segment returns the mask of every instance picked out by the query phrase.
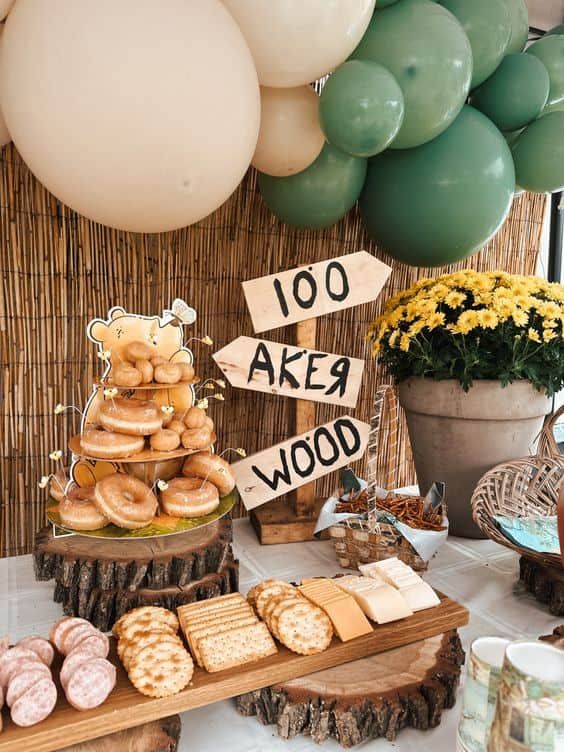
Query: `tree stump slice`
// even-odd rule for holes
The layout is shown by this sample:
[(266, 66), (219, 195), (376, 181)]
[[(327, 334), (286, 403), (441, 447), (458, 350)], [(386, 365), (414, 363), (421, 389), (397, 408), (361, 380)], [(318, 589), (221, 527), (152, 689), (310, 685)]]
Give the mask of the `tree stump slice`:
[(44, 527), (36, 536), (33, 556), (36, 579), (42, 581), (54, 579), (63, 587), (68, 588), (89, 586), (109, 590), (115, 589), (164, 588), (172, 586), (184, 586), (193, 581), (200, 580), (207, 574), (217, 572), (232, 555), (232, 523), (230, 518), (224, 518), (205, 527), (182, 534), (146, 539), (106, 540), (77, 535), (53, 538), (52, 526)]
[(134, 728), (112, 734), (90, 741), (64, 748), (58, 752), (177, 752), (181, 729), (181, 720), (179, 715), (175, 715)]
[(520, 557), (520, 579), (528, 591), (533, 594), (538, 601), (548, 605), (549, 612), (556, 616), (564, 616), (564, 569), (548, 565), (543, 565), (526, 557)]
[(401, 729), (408, 727), (425, 730), (438, 726), (444, 709), (454, 707), (464, 654), (457, 631), (454, 630), (419, 642), (271, 687), (242, 695), (236, 699), (238, 711), (246, 716), (256, 716), (262, 724), (277, 724), (278, 736), (288, 740), (300, 734), (310, 736), (317, 744), (333, 738), (347, 749), (364, 741), (381, 737), (393, 741)]

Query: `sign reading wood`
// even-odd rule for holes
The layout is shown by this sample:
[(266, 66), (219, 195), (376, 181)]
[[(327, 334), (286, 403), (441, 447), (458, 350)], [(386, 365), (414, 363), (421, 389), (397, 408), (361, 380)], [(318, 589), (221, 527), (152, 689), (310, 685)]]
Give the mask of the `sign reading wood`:
[(343, 416), (335, 421), (325, 424), (233, 464), (238, 489), (246, 509), (251, 510), (271, 500), (357, 460), (363, 456), (368, 442), (370, 426), (349, 416)]
[(243, 282), (243, 289), (255, 331), (259, 333), (372, 301), (377, 298), (392, 271), (390, 267), (380, 261), (366, 251), (356, 253), (324, 261), (299, 268)]
[(344, 407), (354, 407), (357, 402), (364, 365), (363, 360), (267, 341), (241, 336), (212, 356), (232, 386), (257, 391), (296, 398), (340, 405)]

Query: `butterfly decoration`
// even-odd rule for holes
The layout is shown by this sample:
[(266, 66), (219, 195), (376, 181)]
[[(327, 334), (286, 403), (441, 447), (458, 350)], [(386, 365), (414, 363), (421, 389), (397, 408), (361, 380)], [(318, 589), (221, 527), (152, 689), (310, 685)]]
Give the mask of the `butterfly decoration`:
[(164, 317), (171, 317), (177, 320), (180, 325), (191, 325), (196, 322), (197, 316), (196, 311), (192, 308), (184, 301), (182, 299), (176, 298), (173, 302), (170, 310), (164, 310)]

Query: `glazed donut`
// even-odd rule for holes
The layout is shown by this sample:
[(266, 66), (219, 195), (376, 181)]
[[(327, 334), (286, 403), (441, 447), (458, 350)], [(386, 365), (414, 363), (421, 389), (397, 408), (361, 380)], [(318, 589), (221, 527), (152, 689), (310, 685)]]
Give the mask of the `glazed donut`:
[(154, 369), (154, 379), (157, 383), (172, 384), (176, 384), (181, 380), (182, 374), (182, 370), (178, 364), (168, 362), (156, 366)]
[(60, 503), (65, 497), (65, 488), (69, 480), (66, 469), (60, 469), (54, 474), (49, 483), (49, 494), (54, 500)]
[(206, 419), (206, 412), (202, 409), (196, 406), (192, 406), (186, 413), (184, 418), (184, 422), (188, 429), (197, 429), (201, 428), (205, 425)]
[(211, 483), (196, 477), (185, 477), (183, 478), (175, 478), (168, 483), (168, 488), (161, 492), (160, 498), (162, 507), (166, 514), (176, 517), (191, 518), (205, 516), (216, 510), (219, 505), (219, 498), (218, 489)]
[(109, 520), (98, 509), (94, 502), (94, 486), (81, 488), (73, 484), (67, 496), (60, 502), (58, 511), (63, 525), (73, 530), (82, 531), (90, 531), (99, 529), (105, 527), (109, 524)]
[(169, 361), (165, 358), (161, 356), (157, 355), (155, 355), (149, 360), (155, 369), (157, 366), (169, 363)]
[(230, 493), (235, 488), (235, 478), (231, 466), (222, 458), (217, 455), (206, 452), (199, 452), (190, 456), (185, 460), (182, 471), (184, 476), (190, 477), (194, 476), (208, 480), (215, 485), (218, 490), (221, 497)]
[(154, 371), (153, 366), (149, 360), (137, 360), (135, 363), (135, 368), (141, 373), (142, 379), (143, 384), (150, 383), (153, 381), (153, 377)]
[(178, 448), (181, 442), (179, 434), (173, 430), (165, 428), (150, 436), (150, 442), (151, 448), (157, 451), (165, 452), (172, 451)]
[(146, 484), (132, 476), (121, 473), (115, 473), (104, 478), (96, 484), (94, 492), (94, 502), (98, 510), (117, 526), (126, 529), (139, 529), (149, 524), (156, 513), (158, 504), (156, 496)]
[(210, 446), (212, 441), (211, 434), (208, 428), (204, 426), (205, 427), (194, 429), (186, 429), (181, 436), (182, 444), (184, 448), (198, 450), (204, 449)]
[(184, 422), (176, 417), (173, 416), (173, 419), (168, 423), (167, 428), (175, 432), (180, 436), (186, 431), (186, 426)]
[(135, 362), (139, 360), (150, 360), (154, 353), (154, 349), (148, 344), (142, 341), (133, 341), (126, 346), (124, 350), (124, 355), (126, 359)]
[(121, 363), (112, 367), (110, 378), (111, 382), (117, 386), (126, 387), (134, 387), (139, 386), (142, 382), (142, 373), (135, 367), (128, 363)]
[(181, 369), (181, 381), (185, 382), (190, 381), (194, 379), (195, 372), (193, 366), (187, 363), (177, 363)]
[(99, 428), (88, 427), (81, 436), (80, 441), (81, 448), (85, 455), (101, 459), (119, 459), (128, 457), (137, 454), (143, 450), (144, 446), (144, 438), (139, 436), (133, 436), (104, 430)]
[(105, 400), (101, 405), (98, 412), (98, 420), (102, 427), (110, 431), (126, 434), (130, 436), (148, 436), (162, 429), (163, 417), (155, 402), (148, 400), (130, 399), (121, 397)]

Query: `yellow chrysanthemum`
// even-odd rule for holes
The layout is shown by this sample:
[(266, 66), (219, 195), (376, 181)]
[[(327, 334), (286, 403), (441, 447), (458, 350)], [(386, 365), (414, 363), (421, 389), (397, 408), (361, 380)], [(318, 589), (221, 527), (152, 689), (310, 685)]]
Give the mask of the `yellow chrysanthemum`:
[(445, 314), (441, 313), (433, 313), (426, 319), (425, 326), (431, 330), (439, 327), (444, 325), (445, 321)]
[(512, 315), (513, 320), (516, 325), (520, 327), (523, 327), (527, 325), (529, 320), (529, 314), (521, 309), (515, 309)]
[(472, 310), (468, 310), (461, 314), (453, 330), (463, 334), (467, 334), (479, 325), (479, 319), (476, 311)]
[(557, 335), (555, 331), (551, 329), (545, 329), (543, 335), (543, 340), (546, 344), (547, 343), (551, 341), (557, 337)]
[(404, 333), (401, 337), (400, 344), (400, 349), (405, 352), (409, 351), (411, 340), (410, 336), (408, 334)]
[(426, 323), (422, 318), (416, 321), (409, 327), (408, 334), (413, 337), (420, 333), (426, 325)]
[(479, 325), (485, 328), (495, 329), (499, 323), (499, 319), (496, 313), (490, 310), (485, 309), (477, 312)]
[(395, 330), (391, 335), (388, 341), (391, 348), (395, 347), (398, 339), (399, 338), (401, 333), (400, 330)]
[(553, 319), (560, 315), (562, 311), (560, 306), (556, 303), (552, 301), (548, 301), (539, 303), (536, 307), (540, 314), (546, 319)]
[(545, 319), (542, 324), (543, 328), (546, 329), (553, 329), (557, 328), (558, 324), (558, 320), (556, 319)]
[(504, 321), (511, 317), (515, 310), (515, 306), (508, 300), (501, 299), (493, 302), (492, 309), (498, 316), (500, 321)]
[(460, 307), (464, 303), (467, 298), (467, 295), (461, 292), (455, 291), (451, 291), (444, 299), (445, 304), (451, 308), (455, 308)]
[(539, 334), (535, 329), (531, 328), (529, 328), (527, 333), (528, 339), (532, 341), (537, 343), (541, 343), (541, 338)]

